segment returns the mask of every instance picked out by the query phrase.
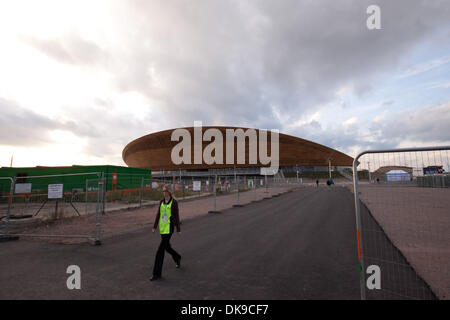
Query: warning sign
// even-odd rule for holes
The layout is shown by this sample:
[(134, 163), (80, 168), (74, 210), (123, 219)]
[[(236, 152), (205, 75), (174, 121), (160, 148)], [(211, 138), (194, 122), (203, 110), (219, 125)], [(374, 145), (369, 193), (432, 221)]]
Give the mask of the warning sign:
[(15, 185), (15, 194), (22, 194), (31, 193), (32, 185), (31, 183), (19, 183)]
[(63, 195), (63, 184), (49, 184), (48, 187), (48, 199), (61, 199)]
[(193, 181), (193, 191), (201, 191), (201, 181)]

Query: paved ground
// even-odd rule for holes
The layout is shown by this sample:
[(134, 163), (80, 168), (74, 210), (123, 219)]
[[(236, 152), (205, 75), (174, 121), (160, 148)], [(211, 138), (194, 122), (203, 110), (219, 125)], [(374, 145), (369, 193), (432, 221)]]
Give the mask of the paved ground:
[[(355, 221), (352, 194), (344, 187), (329, 188), (306, 188), (274, 198), (227, 210), (220, 214), (209, 214), (186, 220), (182, 226), (182, 234), (173, 236), (172, 245), (183, 256), (181, 269), (176, 269), (170, 257), (166, 255), (162, 281), (154, 283), (148, 281), (160, 237), (151, 233), (151, 226), (145, 227), (134, 232), (111, 237), (105, 240), (103, 245), (95, 247), (85, 243), (68, 245), (38, 242), (21, 241), (0, 243), (0, 299), (359, 299), (360, 295), (355, 234)], [(81, 290), (67, 290), (66, 285), (66, 268), (73, 263), (81, 268)], [(411, 273), (413, 269), (404, 271)]]

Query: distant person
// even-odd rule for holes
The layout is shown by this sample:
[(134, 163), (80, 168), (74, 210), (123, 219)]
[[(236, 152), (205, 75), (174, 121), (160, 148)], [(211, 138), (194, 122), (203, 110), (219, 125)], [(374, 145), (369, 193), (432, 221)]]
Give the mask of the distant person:
[(320, 186), (319, 185), (319, 180), (317, 178), (316, 183), (316, 187)]
[(179, 219), (179, 212), (177, 200), (173, 198), (172, 191), (169, 185), (167, 184), (163, 186), (163, 192), (164, 198), (160, 201), (154, 224), (152, 231), (154, 233), (158, 226), (161, 236), (161, 242), (157, 251), (153, 271), (153, 277), (149, 280), (154, 281), (160, 279), (162, 274), (162, 270), (165, 252), (166, 251), (171, 255), (177, 268), (180, 268), (181, 256), (170, 246), (170, 239), (176, 226), (177, 234), (181, 235)]
[(376, 180), (378, 185), (380, 181), (378, 177)]

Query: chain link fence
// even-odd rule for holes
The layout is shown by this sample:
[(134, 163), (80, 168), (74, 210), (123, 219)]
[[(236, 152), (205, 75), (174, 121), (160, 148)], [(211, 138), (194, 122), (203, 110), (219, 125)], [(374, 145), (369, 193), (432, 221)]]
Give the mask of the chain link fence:
[(363, 152), (356, 157), (353, 168), (358, 250), (362, 299), (450, 299), (450, 176), (449, 159), (450, 147), (445, 147), (402, 149), (371, 151)]

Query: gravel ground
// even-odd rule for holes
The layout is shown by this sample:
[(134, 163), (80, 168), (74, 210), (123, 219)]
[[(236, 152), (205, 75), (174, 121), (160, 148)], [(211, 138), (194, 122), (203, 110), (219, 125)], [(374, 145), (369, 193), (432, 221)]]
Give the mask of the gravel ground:
[[(420, 276), (425, 280), (437, 296), (441, 299), (450, 299), (450, 188), (421, 188), (413, 186), (394, 186), (361, 184), (359, 189), (360, 193), (360, 199), (368, 208), (373, 216), (386, 234)], [(363, 219), (363, 231), (362, 236), (365, 241), (375, 241), (376, 237), (370, 230), (365, 230), (365, 224)], [(378, 247), (379, 251), (384, 249)]]

